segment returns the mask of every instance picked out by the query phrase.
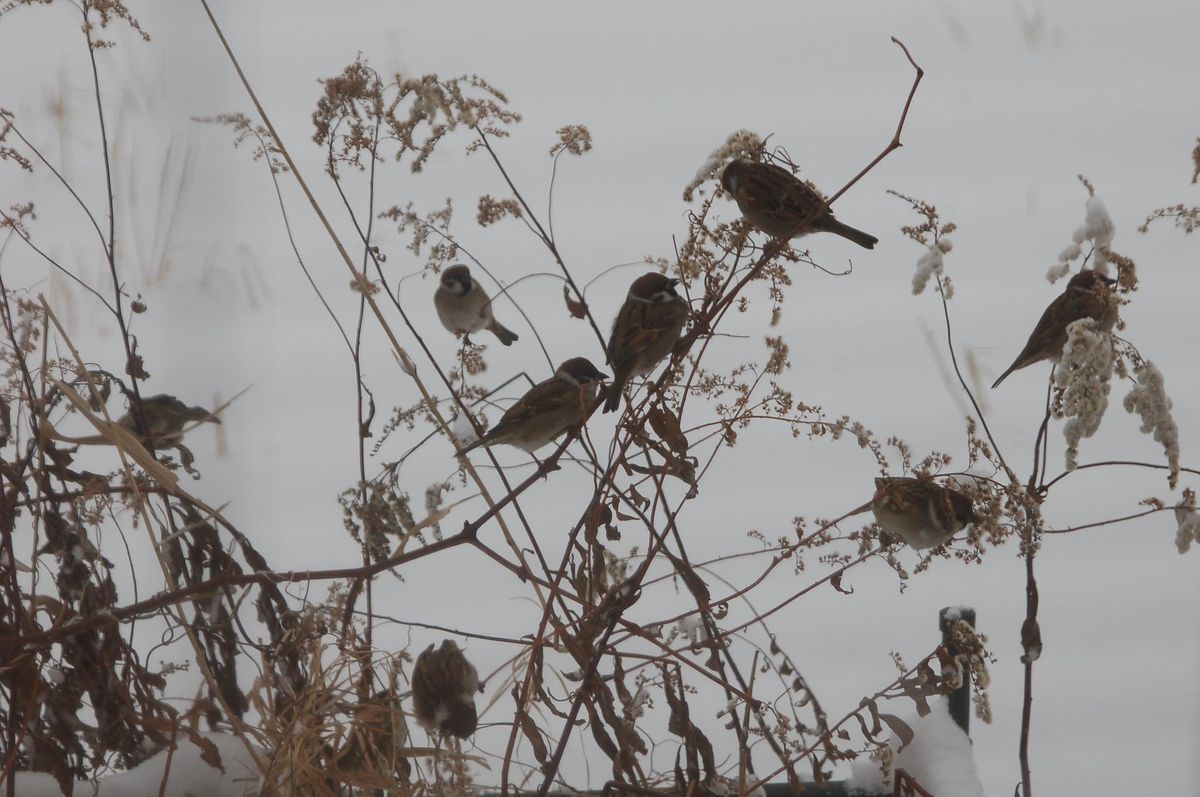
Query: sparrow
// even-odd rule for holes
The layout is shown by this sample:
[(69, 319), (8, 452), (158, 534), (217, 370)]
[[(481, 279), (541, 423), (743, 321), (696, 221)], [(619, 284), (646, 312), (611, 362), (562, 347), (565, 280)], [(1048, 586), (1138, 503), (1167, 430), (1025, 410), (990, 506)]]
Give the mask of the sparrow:
[(1116, 282), (1090, 269), (1084, 269), (1072, 277), (1063, 293), (1053, 300), (1043, 313), (1023, 349), (1012, 364), (992, 385), (993, 390), (1012, 372), (1047, 359), (1057, 362), (1060, 358), (1068, 337), (1067, 328), (1073, 322), (1086, 318), (1094, 319), (1106, 330), (1111, 329), (1116, 321), (1116, 305), (1110, 286)]
[(977, 521), (971, 500), (961, 493), (940, 485), (929, 478), (887, 477), (875, 479), (876, 491), (871, 504), (876, 519), (884, 530), (900, 536), (907, 544), (916, 549), (930, 548), (941, 544), (968, 525)]
[(411, 677), (413, 709), (416, 718), (426, 729), (441, 731), (465, 739), (475, 732), (478, 720), (473, 694), (482, 691), (477, 670), (466, 658), (453, 640), (446, 639), (436, 651), (432, 643), (418, 656)]
[(674, 291), (680, 281), (652, 271), (640, 277), (631, 284), (625, 301), (616, 318), (607, 348), (608, 363), (612, 366), (614, 375), (603, 412), (609, 412), (619, 409), (623, 389), (628, 379), (648, 374), (668, 355), (679, 338), (689, 314), (688, 303)]
[(789, 239), (817, 232), (832, 232), (868, 249), (873, 249), (878, 238), (838, 221), (828, 206), (824, 197), (811, 187), (780, 166), (739, 158), (729, 163), (724, 170), (721, 179), (722, 186), (735, 200), (744, 217), (755, 227), (774, 237)]
[(183, 437), (184, 426), (190, 422), (202, 422), (206, 421), (221, 424), (219, 417), (202, 407), (186, 405), (180, 400), (168, 394), (158, 394), (141, 400), (143, 427), (139, 428), (136, 414), (131, 410), (119, 417), (116, 423), (139, 437), (151, 448), (168, 448), (180, 442)]
[(498, 444), (509, 444), (530, 453), (549, 443), (564, 432), (582, 422), (589, 407), (597, 397), (600, 381), (609, 378), (585, 358), (579, 357), (564, 361), (557, 369), (553, 377), (534, 386), (503, 414), (499, 421), (480, 438), (462, 449), (460, 455), (480, 446), (486, 447)]
[(434, 303), (439, 318), (446, 329), (452, 333), (466, 336), (483, 328), (494, 334), (504, 346), (509, 346), (518, 339), (517, 335), (500, 324), (493, 317), (491, 301), (484, 289), (473, 279), (467, 266), (456, 264), (445, 269), (441, 275), (439, 285), (434, 296)]

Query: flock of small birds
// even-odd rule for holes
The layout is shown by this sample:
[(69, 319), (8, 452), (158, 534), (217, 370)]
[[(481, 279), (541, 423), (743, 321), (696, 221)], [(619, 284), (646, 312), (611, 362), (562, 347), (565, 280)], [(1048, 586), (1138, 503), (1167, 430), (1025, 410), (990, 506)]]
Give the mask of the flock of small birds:
[[(603, 411), (618, 411), (625, 386), (634, 378), (647, 376), (671, 353), (689, 318), (689, 306), (675, 290), (680, 281), (652, 271), (633, 281), (615, 320), (605, 354), (613, 372)], [(750, 225), (772, 237), (787, 240), (814, 232), (831, 232), (870, 250), (879, 239), (837, 220), (820, 194), (781, 166), (739, 158), (726, 165), (720, 181)], [(583, 356), (565, 360), (551, 378), (532, 387), (479, 439), (460, 450), (460, 456), (476, 448), (504, 444), (532, 453), (583, 422), (608, 376)], [(871, 507), (879, 525), (917, 550), (937, 547), (978, 519), (970, 497), (927, 476), (876, 478)], [(414, 714), (428, 728), (467, 739), (476, 729), (475, 692), (480, 689), (478, 674), (453, 641), (445, 640), (437, 651), (431, 644), (417, 659), (412, 678)], [(1067, 340), (1067, 327), (1075, 321), (1090, 317), (1109, 330), (1117, 319), (1108, 293), (1114, 281), (1086, 268), (1071, 279), (1063, 293), (1048, 306), (1015, 361), (993, 384), (994, 389), (1012, 372), (1045, 360), (1058, 362)], [(487, 329), (508, 347), (518, 338), (493, 317), (490, 298), (462, 264), (444, 270), (433, 301), (445, 329), (459, 336)]]
[[(624, 388), (634, 379), (648, 375), (672, 352), (691, 314), (686, 300), (675, 291), (680, 281), (652, 271), (634, 279), (615, 320), (605, 355), (613, 373), (603, 412), (620, 410)], [(820, 194), (785, 169), (773, 164), (737, 159), (725, 166), (720, 182), (750, 225), (775, 238), (787, 240), (814, 232), (831, 232), (871, 250), (877, 238), (837, 220)], [(584, 356), (564, 360), (552, 377), (530, 388), (484, 435), (458, 452), (460, 456), (476, 448), (507, 444), (531, 453), (582, 423), (608, 377)], [(871, 507), (880, 526), (918, 550), (937, 547), (977, 520), (970, 497), (927, 476), (877, 478)], [(413, 708), (417, 720), (428, 729), (462, 738), (472, 736), (478, 723), (473, 695), (481, 689), (478, 673), (453, 641), (446, 639), (438, 650), (432, 644), (416, 659), (412, 679)], [(1108, 294), (1114, 281), (1086, 268), (1073, 276), (1063, 293), (1047, 307), (1014, 363), (992, 384), (994, 389), (1012, 372), (1046, 360), (1058, 362), (1067, 339), (1067, 326), (1088, 317), (1110, 330), (1117, 318)], [(487, 330), (508, 347), (519, 337), (494, 319), (491, 299), (463, 264), (444, 269), (433, 302), (444, 328), (459, 336)], [(116, 422), (141, 437), (151, 449), (179, 443), (187, 423), (201, 421), (221, 422), (213, 413), (164, 394), (142, 399), (142, 426), (130, 411)]]

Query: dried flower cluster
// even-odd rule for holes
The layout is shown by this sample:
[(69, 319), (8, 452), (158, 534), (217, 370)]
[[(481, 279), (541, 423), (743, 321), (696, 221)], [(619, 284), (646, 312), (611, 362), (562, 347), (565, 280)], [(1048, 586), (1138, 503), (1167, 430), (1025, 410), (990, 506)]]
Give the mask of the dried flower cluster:
[(1152, 434), (1155, 441), (1162, 444), (1169, 468), (1168, 483), (1172, 489), (1176, 488), (1180, 472), (1180, 448), (1178, 427), (1171, 413), (1172, 403), (1165, 391), (1163, 376), (1155, 365), (1148, 360), (1140, 363), (1135, 367), (1136, 384), (1125, 397), (1124, 406), (1127, 412), (1139, 414), (1142, 422), (1141, 432)]
[(1063, 431), (1066, 442), (1066, 468), (1071, 469), (1077, 467), (1078, 446), (1081, 440), (1092, 436), (1099, 428), (1108, 404), (1108, 398), (1115, 354), (1111, 335), (1102, 329), (1094, 319), (1084, 318), (1067, 326), (1067, 341), (1060, 361), (1055, 371), (1055, 385), (1058, 392), (1054, 413), (1056, 418), (1067, 418)]
[(1175, 506), (1174, 515), (1177, 523), (1176, 544), (1180, 554), (1186, 553), (1194, 542), (1200, 544), (1200, 512), (1196, 505), (1196, 493), (1191, 488), (1184, 490), (1182, 500)]
[(1060, 252), (1057, 263), (1049, 268), (1046, 277), (1052, 284), (1072, 271), (1072, 263), (1082, 256), (1084, 243), (1090, 244), (1092, 252), (1092, 268), (1107, 277), (1109, 270), (1109, 264), (1112, 259), (1111, 246), (1116, 227), (1103, 201), (1095, 194), (1095, 190), (1091, 183), (1081, 175), (1079, 178), (1089, 192), (1089, 196), (1085, 203), (1085, 217), (1083, 222), (1072, 234), (1072, 243)]
[[(909, 668), (896, 653), (897, 679), (830, 715), (763, 614), (738, 602), (770, 576), (811, 580), (794, 597), (825, 584), (846, 595), (862, 562), (884, 561), (896, 572), (898, 588), (930, 567), (975, 562), (1016, 535), (1030, 560), (1039, 550), (1042, 494), (1010, 471), (982, 417), (966, 422), (971, 474), (951, 472), (951, 456), (872, 432), (861, 420), (806, 404), (783, 383), (794, 353), (785, 334), (771, 334), (716, 366), (708, 344), (737, 324), (778, 325), (798, 263), (821, 267), (785, 241), (789, 228), (768, 238), (703, 189), (734, 159), (789, 161), (748, 130), (737, 131), (712, 153), (683, 192), (686, 202), (702, 194), (675, 259), (651, 258), (657, 289), (629, 299), (632, 340), (656, 330), (643, 306), (677, 301), (671, 338), (648, 367), (629, 367), (613, 396), (620, 420), (611, 441), (592, 440), (590, 384), (569, 367), (508, 405), (509, 383), (485, 387), (488, 349), (463, 340), (452, 362), (439, 362), (420, 336), (421, 367), (395, 341), (411, 310), (360, 207), (381, 207), (376, 170), (398, 162), (419, 173), (454, 130), (471, 133), (465, 150), (493, 158), (511, 194), (480, 196), (474, 222), (483, 227), (513, 216), (545, 245), (565, 284), (566, 312), (593, 328), (614, 367), (621, 349), (604, 337), (569, 265), (489, 143), (520, 118), (498, 91), (477, 77), (384, 79), (361, 57), (325, 81), (313, 115), (314, 139), (361, 242), (361, 262), (348, 259), (360, 333), (372, 318), (388, 334), (408, 398), (366, 380), (360, 335), (343, 335), (356, 368), (358, 469), (339, 498), (345, 530), (361, 548), (361, 565), (304, 573), (274, 573), (240, 530), (177, 484), (180, 466), (195, 473), (190, 453), (177, 464), (146, 437), (108, 442), (120, 467), (103, 475), (75, 470), (70, 440), (56, 430), (82, 415), (101, 431), (108, 400), (121, 393), (137, 417), (150, 371), (117, 311), (130, 380), (51, 357), (68, 339), (44, 340), (51, 312), (3, 289), (4, 391), (0, 398), (0, 448), (43, 542), (28, 564), (0, 551), (0, 641), (33, 653), (0, 673), (0, 697), (21, 741), (9, 758), (17, 768), (49, 770), (64, 784), (109, 762), (130, 767), (183, 731), (195, 740), (200, 720), (244, 734), (254, 722), (263, 793), (339, 793), (348, 789), (458, 797), (476, 789), (472, 768), (483, 761), (457, 744), (486, 726), (509, 739), (498, 776), (503, 791), (561, 781), (562, 750), (586, 729), (588, 753), (607, 760), (605, 777), (618, 793), (765, 794), (756, 774), (773, 768), (800, 791), (800, 768), (822, 783), (838, 764), (883, 747), (887, 733), (908, 745), (915, 730), (887, 707), (892, 700), (928, 714), (930, 699), (970, 682), (978, 717), (990, 721), (987, 639), (961, 620), (953, 623), (946, 641)], [(687, 502), (726, 499), (703, 478), (751, 426), (775, 432), (777, 446), (821, 439), (853, 441), (858, 460), (911, 486), (887, 506), (897, 524), (934, 518), (945, 536), (917, 563), (875, 523), (854, 519), (872, 506), (872, 480), (842, 516), (729, 535), (750, 545), (729, 557), (760, 557), (764, 574), (748, 586), (710, 577), (716, 563), (690, 559)], [(459, 678), (438, 678), (382, 632), (389, 622), (405, 628), (419, 651), (435, 628), (418, 601), (406, 620), (382, 615), (372, 579), (443, 566), (437, 554), (453, 549), (484, 554), (505, 582), (537, 602), (538, 628), (512, 640), (508, 663), (493, 674), (481, 724), (473, 701), (480, 674), (451, 640)], [(1087, 319), (1070, 324), (1056, 377), (1056, 415), (1067, 418), (1068, 469), (1104, 414), (1116, 352), (1104, 325)], [(567, 396), (575, 417), (551, 437), (558, 448), (522, 473), (470, 459), (465, 450), (487, 426), (483, 408), (539, 407), (547, 395)], [(123, 605), (98, 532), (129, 513), (150, 532), (168, 583), (153, 598)], [(173, 640), (188, 640), (205, 689), (186, 714), (171, 706), (164, 674), (148, 671), (119, 624), (153, 615)], [(407, 234), (408, 253), (436, 274), (463, 255), (488, 272), (454, 237), (452, 205), (421, 214), (402, 195), (381, 215)], [(954, 291), (943, 269), (954, 228), (928, 203), (899, 194), (922, 219), (901, 231), (924, 248), (912, 280), (915, 294), (936, 279), (946, 300)], [(1173, 487), (1180, 472), (1177, 431), (1155, 366), (1133, 359), (1137, 384), (1124, 403), (1167, 450)], [(586, 472), (577, 512), (561, 521), (560, 535), (536, 533), (521, 502), (567, 463)], [(1109, 249), (1114, 226), (1089, 184), (1090, 200), (1068, 264), (1092, 241), (1098, 267), (1117, 266), (1125, 290), (1133, 290), (1132, 265)], [(285, 145), (244, 115), (207, 119), (232, 127), (235, 146), (253, 136), (274, 177), (284, 176)], [(33, 566), (55, 572), (53, 591), (25, 601), (12, 571)], [(1180, 551), (1200, 537), (1194, 493), (1188, 489), (1176, 510)], [(583, 155), (593, 147), (587, 127), (567, 124), (549, 155)], [(19, 133), (0, 112), (0, 160), (31, 167), (6, 136)], [(371, 455), (391, 453), (405, 431), (424, 438), (370, 475)], [(439, 716), (438, 684), (456, 686), (462, 717)], [(122, 4), (87, 1), (101, 27), (115, 16), (135, 25)], [(1035, 616), (1021, 633), (1028, 663), (1043, 650)], [(689, 603), (681, 612), (655, 605), (653, 590), (673, 589)], [(402, 467), (412, 454), (425, 458), (418, 486), (401, 482)], [(678, 750), (673, 768), (661, 767), (652, 743), (668, 738)], [(3, 224), (22, 232), (33, 207), (20, 207)], [(250, 689), (238, 680), (246, 660), (261, 668)], [(468, 627), (472, 653), (497, 638)], [(310, 603), (309, 585), (334, 583), (322, 601)], [(15, 515), (5, 515), (5, 539), (19, 538)], [(761, 626), (771, 646), (749, 653)], [(441, 440), (436, 462), (424, 440)]]
[(587, 127), (582, 125), (567, 125), (556, 130), (561, 140), (550, 149), (550, 155), (555, 156), (563, 152), (580, 156), (592, 149), (592, 141), (591, 134)]
[(697, 171), (696, 176), (684, 187), (683, 196), (684, 202), (691, 202), (697, 189), (704, 183), (718, 177), (726, 164), (738, 158), (760, 159), (764, 148), (764, 141), (755, 133), (742, 129), (731, 134), (722, 145), (713, 151)]
[(901, 227), (902, 234), (926, 248), (918, 259), (912, 282), (914, 295), (919, 295), (924, 291), (930, 279), (936, 276), (946, 299), (953, 298), (953, 285), (944, 272), (944, 256), (952, 250), (953, 244), (948, 236), (956, 230), (956, 225), (952, 222), (941, 222), (937, 207), (926, 201), (890, 189), (888, 193), (899, 198), (909, 204), (922, 218), (921, 224)]

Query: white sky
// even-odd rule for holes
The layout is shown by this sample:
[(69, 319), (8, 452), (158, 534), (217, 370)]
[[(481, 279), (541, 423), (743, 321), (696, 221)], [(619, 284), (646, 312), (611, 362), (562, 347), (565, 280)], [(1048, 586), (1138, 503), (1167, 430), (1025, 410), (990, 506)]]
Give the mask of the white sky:
[[(498, 148), (513, 177), (543, 208), (556, 127), (579, 122), (592, 129), (594, 151), (562, 162), (555, 197), (555, 231), (568, 264), (583, 282), (613, 264), (670, 254), (687, 229), (680, 192), (709, 152), (738, 127), (773, 134), (816, 183), (833, 192), (888, 141), (913, 74), (889, 36), (902, 38), (926, 72), (899, 149), (838, 203), (838, 217), (881, 238), (869, 254), (831, 235), (806, 240), (816, 258), (834, 270), (853, 258), (854, 275), (840, 279), (797, 267), (780, 329), (790, 342), (792, 367), (781, 380), (804, 401), (860, 420), (882, 437), (901, 435), (918, 454), (946, 450), (966, 465), (961, 401), (938, 376), (946, 357), (937, 298), (911, 295), (910, 280), (920, 249), (897, 231), (917, 218), (887, 188), (929, 199), (959, 228), (945, 265), (958, 290), (951, 306), (959, 355), (973, 354), (988, 385), (1019, 350), (1042, 309), (1058, 293), (1042, 276), (1084, 217), (1080, 172), (1092, 179), (1118, 226), (1114, 247), (1138, 261), (1142, 286), (1124, 312), (1128, 337), (1164, 371), (1190, 466), (1200, 409), (1193, 351), (1198, 241), (1163, 225), (1142, 236), (1135, 229), (1153, 207), (1200, 200), (1187, 157), (1200, 133), (1196, 2), (915, 3), (462, 4), (218, 2), (214, 8), (272, 118), (349, 243), (353, 239), (310, 137), (318, 78), (334, 75), (360, 52), (382, 72), (479, 74), (504, 91), (525, 119)], [(120, 179), (125, 180), (121, 265), (131, 293), (143, 292), (151, 311), (135, 321), (153, 389), (206, 403), (254, 385), (224, 416), (229, 453), (219, 460), (208, 429), (189, 439), (205, 478), (191, 487), (234, 520), (278, 569), (354, 565), (360, 553), (343, 531), (336, 495), (356, 481), (352, 371), (343, 345), (291, 257), (269, 179), (220, 129), (191, 123), (190, 117), (252, 110), (197, 3), (134, 4), (153, 42), (127, 42), (100, 57)], [(1036, 666), (1032, 774), (1043, 794), (1198, 793), (1200, 725), (1200, 557), (1175, 553), (1173, 519), (1167, 515), (1048, 539), (1037, 564), (1045, 654)], [(899, 592), (895, 576), (877, 561), (851, 572), (852, 597), (820, 589), (775, 617), (771, 626), (834, 718), (893, 678), (889, 650), (914, 660), (937, 644), (936, 609), (948, 604), (974, 605), (994, 651), (991, 726), (971, 726), (985, 791), (1008, 795), (1017, 781), (1024, 572), (1011, 544), (973, 569), (941, 560)], [(723, 454), (681, 519), (693, 560), (754, 548), (745, 531), (786, 536), (792, 516), (834, 517), (870, 498), (875, 461), (851, 443), (787, 441), (761, 426)], [(73, 10), (63, 2), (0, 19), (0, 98), (99, 210), (104, 192), (91, 154), (97, 141), (84, 51)], [(503, 573), (474, 554), (453, 552), (380, 580), (375, 600), (394, 616), (514, 636), (532, 631), (533, 607)], [(474, 198), (504, 187), (484, 157), (461, 157), (462, 137), (446, 143), (423, 176), (392, 168), (379, 179), (379, 207), (411, 201), (426, 210), (455, 195), (460, 240), (505, 280), (554, 265), (521, 225), (474, 226)], [(1043, 510), (1054, 528), (1135, 512), (1146, 495), (1174, 500), (1160, 471), (1127, 470), (1073, 474), (1057, 486)], [(38, 199), (37, 240), (100, 286), (100, 258), (81, 216), (41, 176), (27, 180), (4, 168), (0, 204)], [(115, 333), (93, 300), (71, 291), (15, 242), (4, 255), (5, 280), (47, 292), (90, 357), (117, 366)], [(981, 394), (1006, 456), (1027, 471), (1047, 370), (1038, 365)], [(592, 485), (580, 472), (565, 468), (522, 500), (541, 542), (553, 555)], [(557, 281), (527, 281), (515, 295), (537, 318), (554, 360), (599, 352), (587, 327), (564, 317)], [(293, 189), (288, 208), (310, 268), (347, 324), (356, 302), (343, 266)], [(1116, 385), (1104, 427), (1081, 447), (1081, 462), (1118, 458), (1161, 462), (1161, 450), (1119, 406), (1127, 387)], [(548, 368), (511, 306), (496, 314), (523, 337), (512, 349), (489, 346), (488, 385), (521, 370), (544, 379)], [(412, 403), (415, 392), (372, 329), (367, 374), (381, 407)], [(725, 330), (749, 337), (714, 342), (715, 364), (763, 357), (766, 307), (759, 286), (755, 309)], [(437, 356), (450, 364), (456, 347), (432, 314), (430, 281), (408, 280), (402, 298)], [(416, 498), (454, 468), (449, 445), (439, 439), (404, 467), (404, 485)], [(163, 229), (160, 175), (177, 173), (185, 150), (191, 156), (177, 220), (165, 248), (150, 232)], [(761, 610), (825, 572), (813, 558), (804, 574), (775, 573), (753, 596)], [(613, 315), (636, 268), (598, 282), (587, 297), (602, 324)], [(378, 240), (394, 276), (419, 268), (396, 233), (380, 224)], [(664, 587), (633, 610), (646, 622), (687, 603)], [(467, 651), (486, 674), (514, 651), (473, 641)], [(47, 100), (61, 96), (71, 111), (65, 136), (51, 119)], [(503, 752), (504, 727), (479, 734), (482, 751)], [(396, 459), (414, 440), (398, 433), (376, 460)], [(135, 550), (144, 593), (158, 568)], [(756, 574), (759, 563), (720, 571), (736, 583)], [(592, 438), (608, 441), (612, 416), (593, 419)], [(479, 511), (477, 500), (450, 516), (448, 529)], [(1061, 436), (1056, 425), (1050, 463), (1062, 465)], [(653, 763), (668, 768), (675, 748), (670, 740)], [(415, 649), (442, 637), (414, 630)], [(580, 759), (570, 757), (568, 775), (582, 784)], [(507, 697), (483, 721), (504, 721)], [(624, 544), (645, 547), (631, 525)], [(593, 760), (593, 786), (608, 767)], [(764, 747), (757, 768), (775, 768)]]

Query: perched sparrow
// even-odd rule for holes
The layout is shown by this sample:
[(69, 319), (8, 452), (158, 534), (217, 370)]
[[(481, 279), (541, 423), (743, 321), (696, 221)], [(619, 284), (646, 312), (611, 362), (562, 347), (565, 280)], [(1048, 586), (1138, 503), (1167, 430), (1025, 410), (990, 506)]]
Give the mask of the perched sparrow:
[(448, 267), (442, 272), (439, 286), (435, 293), (434, 302), (439, 318), (447, 330), (453, 333), (466, 335), (484, 329), (494, 334), (504, 346), (509, 346), (518, 339), (517, 335), (498, 323), (493, 317), (491, 301), (482, 287), (473, 279), (467, 266), (459, 264)]
[(823, 198), (814, 190), (785, 169), (773, 164), (737, 159), (727, 165), (721, 177), (722, 187), (733, 196), (743, 215), (753, 226), (774, 237), (789, 239), (817, 232), (832, 232), (868, 249), (874, 248), (877, 238), (837, 220)]
[(607, 349), (608, 360), (615, 372), (603, 412), (619, 410), (623, 387), (630, 378), (648, 374), (663, 359), (668, 355), (679, 338), (689, 314), (688, 303), (674, 291), (678, 280), (653, 272), (640, 277), (631, 284), (627, 297), (616, 318)]
[(116, 422), (145, 441), (150, 448), (161, 448), (173, 446), (182, 440), (184, 427), (187, 423), (207, 421), (220, 424), (220, 419), (208, 410), (198, 406), (188, 406), (178, 399), (168, 394), (158, 394), (141, 400), (143, 428), (139, 429), (136, 414), (131, 410), (122, 415)]
[(583, 420), (587, 410), (597, 396), (600, 381), (609, 378), (585, 358), (579, 357), (564, 361), (557, 369), (553, 377), (534, 386), (502, 415), (500, 420), (479, 439), (462, 449), (460, 455), (477, 447), (507, 444), (532, 453)]
[(1047, 359), (1057, 362), (1061, 356), (1068, 337), (1067, 328), (1073, 322), (1086, 318), (1095, 319), (1104, 329), (1111, 329), (1116, 320), (1116, 305), (1109, 286), (1116, 282), (1090, 269), (1084, 269), (1072, 277), (1063, 293), (1051, 302), (1042, 315), (1023, 349), (1009, 368), (993, 383), (992, 388), (996, 388), (1006, 377), (1014, 371)]
[(918, 549), (934, 547), (944, 542), (966, 526), (977, 521), (971, 501), (968, 497), (954, 490), (940, 485), (929, 478), (888, 477), (875, 479), (876, 491), (871, 504), (876, 518), (884, 530), (899, 535), (911, 547)]
[(477, 715), (473, 694), (482, 690), (476, 668), (468, 661), (454, 641), (446, 639), (436, 651), (432, 644), (418, 656), (411, 677), (413, 707), (416, 718), (426, 729), (444, 731), (460, 738), (468, 738), (477, 728)]

